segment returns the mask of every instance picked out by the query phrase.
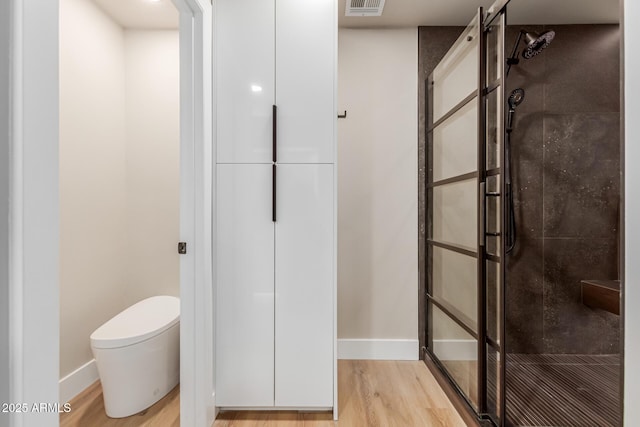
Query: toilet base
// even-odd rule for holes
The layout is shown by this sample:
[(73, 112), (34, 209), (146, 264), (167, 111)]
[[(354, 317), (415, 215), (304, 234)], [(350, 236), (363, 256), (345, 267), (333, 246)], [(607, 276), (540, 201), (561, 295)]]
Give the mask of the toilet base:
[(136, 414), (150, 407), (171, 391), (179, 382), (180, 367), (179, 358), (179, 322), (162, 333), (143, 342), (120, 348), (110, 348), (106, 349), (92, 348), (96, 362), (103, 390), (104, 403), (107, 416), (111, 418), (122, 418)]

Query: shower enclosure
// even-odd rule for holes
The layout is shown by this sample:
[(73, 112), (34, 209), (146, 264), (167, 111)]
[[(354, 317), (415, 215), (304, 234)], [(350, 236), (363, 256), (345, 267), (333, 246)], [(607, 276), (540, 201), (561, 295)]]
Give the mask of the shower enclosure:
[[(487, 10), (481, 9), (433, 69), (425, 83), (425, 140), (424, 197), (426, 201), (424, 240), (425, 284), (423, 357), (444, 379), (465, 407), (482, 424), (500, 426), (615, 426), (620, 424), (618, 321), (614, 314), (604, 312), (597, 303), (589, 305), (576, 271), (595, 276), (582, 279), (617, 279), (618, 251), (600, 236), (592, 242), (580, 235), (573, 242), (571, 233), (553, 233), (547, 224), (562, 206), (570, 214), (571, 197), (560, 192), (584, 192), (577, 204), (598, 206), (593, 215), (600, 223), (619, 199), (600, 194), (619, 192), (619, 187), (609, 182), (608, 187), (585, 180), (564, 185), (560, 182), (585, 156), (602, 155), (605, 146), (619, 145), (619, 137), (607, 127), (615, 126), (615, 112), (592, 113), (579, 112), (579, 117), (551, 109), (553, 95), (545, 93), (547, 73), (558, 72), (557, 55), (545, 66), (545, 50), (555, 35), (549, 27), (537, 26), (530, 28), (507, 25), (508, 0), (501, 0)], [(578, 42), (587, 28), (556, 28), (556, 39), (566, 37), (559, 50), (572, 48), (570, 38)], [(530, 177), (537, 172), (560, 189), (544, 190), (545, 202), (529, 197), (534, 187), (542, 193), (543, 184)], [(605, 168), (609, 180), (619, 179), (619, 172), (612, 160)], [(613, 29), (596, 28), (594, 37), (614, 38)], [(590, 264), (602, 263), (610, 267), (598, 269), (580, 265), (580, 257)], [(601, 345), (580, 345), (579, 340), (601, 340)], [(607, 230), (614, 238), (619, 227), (615, 220)], [(533, 274), (529, 264), (539, 260), (542, 267)], [(600, 78), (615, 81), (619, 76), (610, 72)], [(591, 135), (580, 134), (580, 126), (587, 126)], [(540, 210), (541, 225), (534, 224)], [(612, 147), (606, 158), (617, 155)], [(573, 138), (580, 141), (561, 147)], [(570, 266), (563, 257), (573, 257)], [(576, 315), (570, 318), (562, 310)], [(539, 228), (542, 234), (533, 236)]]

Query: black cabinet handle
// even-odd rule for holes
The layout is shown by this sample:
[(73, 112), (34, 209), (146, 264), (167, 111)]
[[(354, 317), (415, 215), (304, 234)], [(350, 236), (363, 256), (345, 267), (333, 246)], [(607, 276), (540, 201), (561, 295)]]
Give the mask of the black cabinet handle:
[(275, 164), (277, 161), (277, 106), (273, 104), (272, 130), (273, 134), (272, 135), (272, 160)]
[(277, 151), (277, 106), (273, 104), (272, 115), (272, 159), (273, 163), (272, 168), (272, 221), (276, 223), (276, 173)]
[(479, 185), (479, 199), (480, 203), (479, 214), (479, 221), (478, 246), (485, 246), (486, 224), (486, 182), (481, 182)]
[(276, 164), (273, 164), (272, 167), (272, 221), (276, 223)]

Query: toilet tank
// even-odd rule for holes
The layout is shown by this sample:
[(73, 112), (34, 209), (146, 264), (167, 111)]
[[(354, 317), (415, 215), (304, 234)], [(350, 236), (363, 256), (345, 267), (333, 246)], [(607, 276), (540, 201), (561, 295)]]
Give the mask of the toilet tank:
[(147, 340), (167, 330), (179, 322), (180, 308), (180, 299), (172, 296), (154, 296), (141, 301), (129, 307), (102, 325), (91, 334), (90, 339), (92, 348), (116, 348), (123, 347)]

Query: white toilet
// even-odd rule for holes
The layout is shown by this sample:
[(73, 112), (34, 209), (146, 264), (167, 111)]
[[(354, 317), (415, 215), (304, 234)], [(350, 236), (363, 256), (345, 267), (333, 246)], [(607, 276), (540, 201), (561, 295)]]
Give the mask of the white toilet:
[(109, 417), (120, 418), (136, 414), (152, 405), (163, 397), (179, 383), (179, 327), (180, 299), (169, 296), (156, 296), (141, 301), (126, 309), (98, 328), (90, 337), (92, 350), (95, 358), (102, 385), (106, 412)]

